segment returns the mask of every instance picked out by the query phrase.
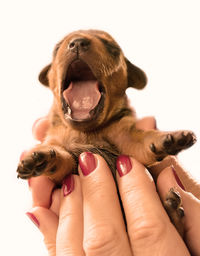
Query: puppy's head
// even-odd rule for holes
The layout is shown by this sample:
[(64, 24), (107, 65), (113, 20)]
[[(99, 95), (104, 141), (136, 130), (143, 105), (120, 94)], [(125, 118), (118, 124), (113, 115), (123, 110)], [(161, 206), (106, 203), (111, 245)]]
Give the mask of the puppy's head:
[(146, 84), (147, 80), (143, 71), (134, 65), (124, 57), (123, 53), (119, 46), (110, 35), (102, 31), (92, 30), (85, 31), (81, 30), (72, 33), (68, 35), (60, 42), (56, 46), (54, 50), (52, 63), (45, 67), (41, 72), (39, 76), (40, 83), (50, 87), (54, 94), (57, 111), (64, 123), (69, 121), (74, 128), (87, 131), (95, 129), (104, 125), (124, 108), (126, 107), (126, 101), (125, 90), (129, 87), (133, 87), (141, 90)]

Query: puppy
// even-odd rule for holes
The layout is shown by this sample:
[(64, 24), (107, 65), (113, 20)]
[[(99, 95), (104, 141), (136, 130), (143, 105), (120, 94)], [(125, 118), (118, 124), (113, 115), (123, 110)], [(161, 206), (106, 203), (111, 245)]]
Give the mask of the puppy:
[[(120, 47), (108, 33), (102, 31), (92, 30), (80, 30), (67, 35), (63, 40), (58, 43), (54, 49), (52, 63), (45, 67), (41, 72), (39, 76), (40, 82), (52, 90), (54, 97), (54, 101), (49, 116), (50, 126), (45, 139), (43, 143), (33, 148), (19, 164), (17, 171), (20, 178), (25, 179), (41, 175), (45, 175), (52, 179), (55, 183), (60, 184), (65, 176), (72, 172), (77, 174), (77, 169), (78, 157), (82, 152), (87, 151), (102, 155), (109, 165), (114, 176), (115, 176), (115, 162), (118, 155), (123, 154), (132, 156), (145, 165), (149, 166), (169, 155), (175, 155), (182, 150), (187, 148), (194, 144), (196, 140), (195, 135), (190, 131), (185, 131), (165, 132), (154, 130), (145, 131), (136, 129), (136, 119), (134, 111), (130, 108), (128, 102), (125, 92), (128, 87), (132, 87), (138, 89), (143, 89), (147, 83), (147, 79), (145, 73), (129, 61), (124, 55)], [(172, 191), (170, 195), (171, 200), (179, 200), (178, 205), (180, 207), (180, 201)], [(179, 208), (179, 215), (183, 215)], [(177, 211), (177, 207), (173, 211)]]

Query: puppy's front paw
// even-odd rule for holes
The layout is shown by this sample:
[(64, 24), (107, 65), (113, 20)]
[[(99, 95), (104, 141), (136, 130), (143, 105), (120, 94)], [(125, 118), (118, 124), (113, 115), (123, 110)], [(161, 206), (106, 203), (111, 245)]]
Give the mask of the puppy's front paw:
[(184, 210), (182, 206), (182, 203), (180, 195), (178, 191), (174, 191), (176, 190), (173, 188), (171, 188), (167, 195), (165, 200), (164, 202), (164, 206), (172, 223), (173, 223), (180, 235), (183, 237), (184, 231), (183, 221), (182, 219), (184, 216)]
[(46, 149), (48, 150), (39, 151), (35, 151), (27, 155), (19, 164), (17, 170), (18, 174), (18, 178), (19, 177), (23, 179), (27, 179), (29, 178), (38, 176), (42, 174), (47, 171), (51, 173), (52, 173), (56, 170), (56, 166), (54, 165), (56, 157), (56, 153), (54, 149)]
[(157, 161), (161, 161), (162, 159), (168, 155), (174, 155), (178, 154), (181, 150), (186, 149), (193, 145), (196, 141), (196, 137), (194, 133), (190, 131), (176, 131), (178, 132), (173, 132), (162, 135), (162, 136), (160, 139), (158, 136), (157, 141), (153, 142), (150, 146), (151, 151), (156, 155), (156, 159)]

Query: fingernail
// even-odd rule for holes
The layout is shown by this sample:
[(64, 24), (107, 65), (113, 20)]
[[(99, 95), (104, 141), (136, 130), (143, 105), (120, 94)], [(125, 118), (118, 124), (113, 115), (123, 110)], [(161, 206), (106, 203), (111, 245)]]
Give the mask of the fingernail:
[(96, 161), (94, 155), (90, 152), (86, 152), (82, 153), (79, 157), (79, 164), (83, 174), (85, 176), (89, 175), (90, 173), (96, 169)]
[(175, 170), (174, 166), (171, 166), (172, 171), (176, 181), (179, 186), (185, 191), (186, 191), (186, 190), (178, 176)]
[(74, 179), (72, 174), (68, 175), (63, 181), (63, 187), (62, 185), (63, 193), (64, 197), (70, 194), (74, 189)]
[(35, 225), (39, 228), (40, 227), (40, 223), (39, 222), (35, 216), (35, 215), (29, 212), (26, 213), (26, 214)]
[(116, 167), (117, 165), (117, 170), (119, 174), (120, 178), (121, 177), (125, 175), (130, 172), (131, 168), (132, 170), (132, 165), (131, 161), (129, 157), (125, 155), (121, 155), (117, 158)]

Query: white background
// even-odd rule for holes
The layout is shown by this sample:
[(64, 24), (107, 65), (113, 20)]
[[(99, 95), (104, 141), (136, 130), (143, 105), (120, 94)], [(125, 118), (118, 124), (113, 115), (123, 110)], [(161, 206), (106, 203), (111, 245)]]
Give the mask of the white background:
[[(37, 229), (24, 214), (31, 206), (28, 187), (25, 181), (17, 180), (15, 171), (21, 151), (25, 149), (34, 143), (31, 133), (32, 122), (37, 118), (46, 114), (51, 104), (52, 97), (50, 92), (39, 84), (37, 78), (39, 71), (51, 60), (51, 53), (55, 43), (68, 33), (76, 29), (92, 28), (106, 30), (118, 41), (127, 57), (146, 72), (149, 79), (148, 85), (145, 90), (139, 91), (133, 90), (129, 91), (131, 99), (137, 111), (139, 117), (154, 115), (157, 120), (158, 127), (163, 130), (190, 129), (200, 138), (200, 123), (199, 119), (200, 99), (199, 87), (200, 83), (200, 14), (199, 0), (145, 0), (131, 1), (103, 0), (99, 1), (79, 0), (47, 0), (21, 0), (15, 1), (7, 0), (0, 3), (0, 100), (0, 123), (1, 127), (0, 152), (1, 166), (0, 193), (1, 203), (0, 230), (1, 234), (0, 245), (0, 255), (47, 255), (42, 242), (42, 237)], [(200, 179), (199, 155), (200, 143), (198, 142), (195, 146), (181, 154), (179, 158), (182, 163), (193, 175), (196, 179)]]

